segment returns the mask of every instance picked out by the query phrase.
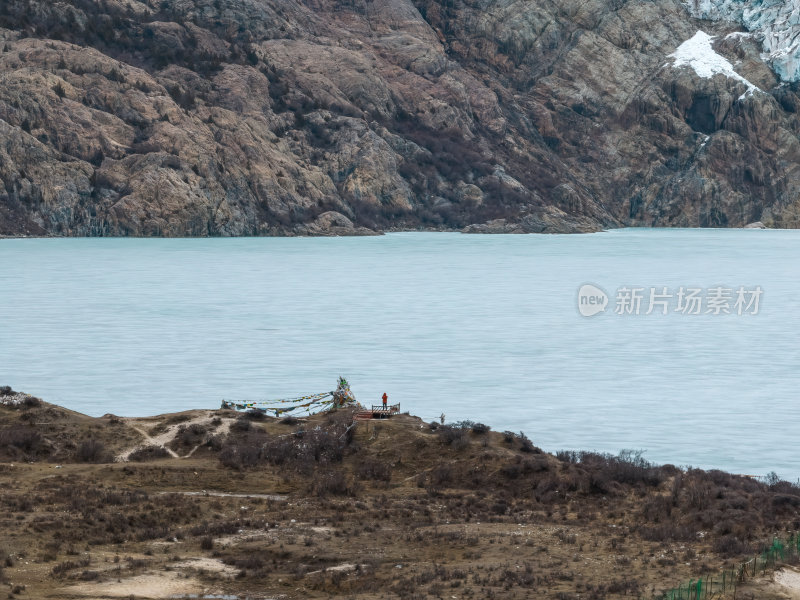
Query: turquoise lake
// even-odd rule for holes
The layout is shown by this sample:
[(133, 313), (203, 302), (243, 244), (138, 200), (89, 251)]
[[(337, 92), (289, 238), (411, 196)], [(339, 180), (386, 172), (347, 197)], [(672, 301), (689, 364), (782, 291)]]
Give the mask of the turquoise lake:
[[(794, 454), (800, 384), (800, 231), (627, 229), (586, 235), (479, 236), (441, 233), (400, 233), (368, 238), (157, 239), (0, 239), (0, 383), (84, 413), (138, 416), (196, 408), (217, 408), (222, 400), (267, 400), (332, 390), (339, 375), (346, 376), (363, 404), (379, 403), (382, 392), (406, 410), (427, 420), (480, 420), (499, 430), (523, 431), (543, 449), (644, 450), (649, 460), (762, 475), (774, 470), (785, 479), (800, 478), (800, 465)], [(578, 312), (578, 289), (587, 282), (608, 293), (607, 311), (586, 318)], [(641, 289), (640, 314), (616, 314), (619, 289)], [(702, 289), (701, 314), (682, 314), (677, 304), (679, 290)], [(708, 299), (715, 287), (729, 295), (728, 314), (708, 312)], [(646, 314), (651, 287), (672, 296), (666, 309)], [(757, 303), (738, 315), (735, 301), (739, 290), (761, 290)]]

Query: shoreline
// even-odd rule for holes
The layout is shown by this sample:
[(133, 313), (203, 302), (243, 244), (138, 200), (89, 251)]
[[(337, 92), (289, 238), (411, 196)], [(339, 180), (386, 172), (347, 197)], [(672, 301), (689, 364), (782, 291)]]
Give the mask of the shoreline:
[(465, 231), (469, 227), (458, 229), (437, 228), (433, 229), (415, 229), (391, 228), (375, 231), (368, 235), (355, 232), (351, 234), (342, 233), (330, 234), (299, 234), (290, 232), (283, 234), (273, 234), (257, 236), (140, 236), (136, 235), (124, 236), (74, 236), (53, 234), (43, 235), (14, 235), (0, 234), (0, 240), (41, 239), (127, 239), (146, 240), (150, 239), (169, 240), (246, 239), (283, 238), (324, 238), (345, 237), (349, 238), (370, 237), (377, 237), (394, 233), (460, 233), (466, 235), (488, 235), (492, 236), (513, 235), (533, 236), (584, 235), (624, 230), (661, 230), (724, 231), (755, 230), (782, 231), (796, 231), (796, 228), (776, 228), (763, 226), (757, 227), (749, 224), (744, 226), (734, 227), (669, 227), (635, 226), (606, 227), (595, 231), (545, 232), (477, 231)]

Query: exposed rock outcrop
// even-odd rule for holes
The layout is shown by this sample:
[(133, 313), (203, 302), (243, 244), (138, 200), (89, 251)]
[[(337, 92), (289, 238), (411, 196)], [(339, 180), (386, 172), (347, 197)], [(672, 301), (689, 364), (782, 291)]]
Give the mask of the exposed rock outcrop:
[(800, 225), (800, 131), (798, 87), (779, 79), (761, 57), (761, 43), (749, 35), (730, 35), (732, 23), (697, 21), (677, 0), (611, 2), (560, 0), (547, 4), (515, 0), (68, 0), (6, 0), (0, 10), (0, 235), (360, 235), (387, 229), (446, 229), (476, 232), (577, 232), (624, 225), (673, 226), (741, 226), (759, 220), (771, 228)]

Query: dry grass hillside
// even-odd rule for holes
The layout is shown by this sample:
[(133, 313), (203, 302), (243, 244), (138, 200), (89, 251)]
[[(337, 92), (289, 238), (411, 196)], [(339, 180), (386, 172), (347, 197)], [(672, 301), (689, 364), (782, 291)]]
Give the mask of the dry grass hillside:
[[(4, 556), (0, 576), (10, 598), (180, 598), (219, 593), (238, 598), (545, 598), (549, 599), (652, 598), (667, 588), (742, 561), (778, 533), (800, 529), (800, 490), (784, 482), (764, 483), (720, 472), (651, 465), (636, 454), (545, 453), (522, 433), (495, 432), (480, 423), (430, 424), (408, 415), (356, 424), (350, 411), (283, 420), (225, 410), (200, 410), (145, 419), (91, 418), (6, 390), (0, 400), (0, 552)], [(789, 567), (739, 588), (737, 598), (789, 598), (800, 577)]]

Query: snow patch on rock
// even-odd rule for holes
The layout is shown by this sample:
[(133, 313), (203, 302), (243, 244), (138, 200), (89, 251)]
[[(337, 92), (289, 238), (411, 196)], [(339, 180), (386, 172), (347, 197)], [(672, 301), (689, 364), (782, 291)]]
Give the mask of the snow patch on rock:
[(690, 66), (700, 78), (711, 78), (717, 74), (721, 74), (734, 79), (743, 83), (748, 87), (747, 91), (739, 97), (740, 100), (760, 89), (735, 71), (732, 64), (725, 58), (714, 51), (712, 45), (713, 37), (699, 29), (694, 36), (680, 45), (669, 57), (674, 59), (673, 67), (678, 68), (684, 66)]
[(726, 35), (724, 39), (746, 39), (753, 38), (754, 34), (750, 32), (742, 32), (738, 31), (736, 32), (732, 32)]

